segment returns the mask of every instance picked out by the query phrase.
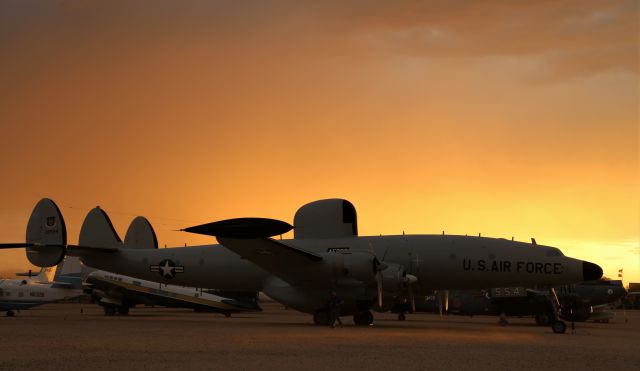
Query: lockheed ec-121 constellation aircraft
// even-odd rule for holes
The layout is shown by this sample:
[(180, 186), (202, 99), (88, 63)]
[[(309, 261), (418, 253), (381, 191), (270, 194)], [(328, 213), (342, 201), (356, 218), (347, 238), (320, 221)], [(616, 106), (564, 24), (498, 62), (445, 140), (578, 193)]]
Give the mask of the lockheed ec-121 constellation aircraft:
[[(162, 249), (122, 249), (105, 214), (99, 207), (91, 210), (84, 221), (81, 234), (85, 236), (77, 245), (66, 245), (59, 231), (49, 226), (50, 221), (62, 218), (55, 202), (44, 198), (35, 207), (28, 223), (26, 243), (6, 244), (5, 247), (25, 247), (29, 261), (38, 267), (56, 265), (66, 254), (78, 257), (88, 266), (120, 274), (158, 282), (228, 291), (262, 292), (288, 307), (312, 314), (316, 325), (328, 322), (327, 301), (333, 290), (344, 300), (340, 315), (352, 315), (356, 325), (370, 325), (373, 321), (372, 308), (389, 309), (400, 297), (412, 302), (415, 295), (427, 295), (437, 289), (480, 289), (486, 287), (560, 285), (597, 279), (602, 276), (602, 269), (596, 264), (564, 256), (558, 248), (497, 238), (436, 235), (358, 236), (356, 210), (349, 201), (340, 199), (319, 200), (302, 206), (296, 213), (293, 226), (281, 221), (261, 218), (243, 218), (227, 220), (185, 228), (183, 231), (217, 237), (218, 245), (211, 245)], [(552, 326), (555, 332), (565, 332), (566, 325), (556, 317)], [(285, 240), (271, 238), (292, 230), (294, 239)]]

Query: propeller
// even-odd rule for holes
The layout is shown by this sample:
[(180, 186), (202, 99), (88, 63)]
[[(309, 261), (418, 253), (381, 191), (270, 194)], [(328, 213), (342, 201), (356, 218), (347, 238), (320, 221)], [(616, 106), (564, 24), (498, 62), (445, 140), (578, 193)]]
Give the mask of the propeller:
[(448, 310), (448, 301), (449, 291), (447, 290), (441, 290), (436, 291), (436, 296), (438, 301), (439, 309), (439, 313), (441, 318), (443, 317), (443, 313), (446, 313)]
[[(383, 307), (383, 281), (384, 283), (383, 271), (390, 267), (384, 261), (389, 250), (388, 246), (381, 260), (379, 260), (371, 244), (369, 244), (371, 253), (374, 257), (373, 264), (374, 273), (376, 277), (377, 303), (379, 307)], [(412, 286), (418, 279), (416, 275), (406, 273), (406, 270), (402, 267), (402, 282), (408, 289), (412, 312), (415, 312), (415, 298), (413, 292)]]
[(382, 308), (383, 302), (383, 278), (382, 271), (388, 268), (388, 265), (384, 264), (384, 260), (389, 249), (387, 246), (381, 261), (378, 259), (374, 249), (373, 248), (371, 243), (369, 243), (369, 247), (370, 251), (374, 258), (373, 261), (373, 271), (376, 277), (377, 302), (378, 306)]
[(416, 309), (415, 302), (415, 297), (413, 291), (413, 283), (417, 282), (417, 278), (415, 275), (409, 274), (405, 274), (405, 282), (408, 288), (409, 297), (411, 305), (411, 313), (415, 313)]

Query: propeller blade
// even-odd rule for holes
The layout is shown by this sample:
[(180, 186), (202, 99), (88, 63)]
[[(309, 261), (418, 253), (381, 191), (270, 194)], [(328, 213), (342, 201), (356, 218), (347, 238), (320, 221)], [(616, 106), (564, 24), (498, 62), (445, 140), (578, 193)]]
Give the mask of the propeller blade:
[(448, 312), (448, 306), (449, 292), (450, 291), (446, 290), (444, 292), (444, 309), (445, 313)]
[(409, 296), (411, 307), (411, 312), (414, 313), (416, 312), (415, 299), (412, 287), (410, 284), (408, 287)]
[(378, 306), (382, 308), (383, 302), (382, 284), (383, 280), (382, 273), (378, 272), (376, 275), (377, 287), (377, 296)]

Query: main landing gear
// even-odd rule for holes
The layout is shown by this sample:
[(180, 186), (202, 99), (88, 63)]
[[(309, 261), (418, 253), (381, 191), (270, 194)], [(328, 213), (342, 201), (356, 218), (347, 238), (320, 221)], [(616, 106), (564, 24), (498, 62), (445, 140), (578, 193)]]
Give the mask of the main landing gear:
[(562, 334), (566, 332), (566, 325), (564, 321), (560, 320), (559, 313), (560, 303), (557, 296), (554, 288), (550, 288), (550, 294), (551, 298), (550, 302), (551, 310), (552, 314), (549, 316), (551, 320), (551, 328), (554, 333)]
[(564, 321), (560, 320), (557, 320), (553, 322), (552, 326), (551, 326), (554, 333), (559, 333), (561, 334), (566, 332), (566, 325)]
[(9, 317), (14, 317), (15, 315), (15, 314), (12, 310), (8, 310), (6, 313), (6, 316)]

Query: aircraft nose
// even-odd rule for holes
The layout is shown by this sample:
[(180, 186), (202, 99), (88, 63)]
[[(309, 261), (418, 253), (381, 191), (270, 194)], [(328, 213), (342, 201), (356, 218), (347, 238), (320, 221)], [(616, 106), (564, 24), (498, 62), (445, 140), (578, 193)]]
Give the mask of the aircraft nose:
[(601, 267), (596, 264), (585, 261), (583, 261), (583, 279), (586, 281), (596, 280), (601, 278), (603, 274), (603, 271)]

